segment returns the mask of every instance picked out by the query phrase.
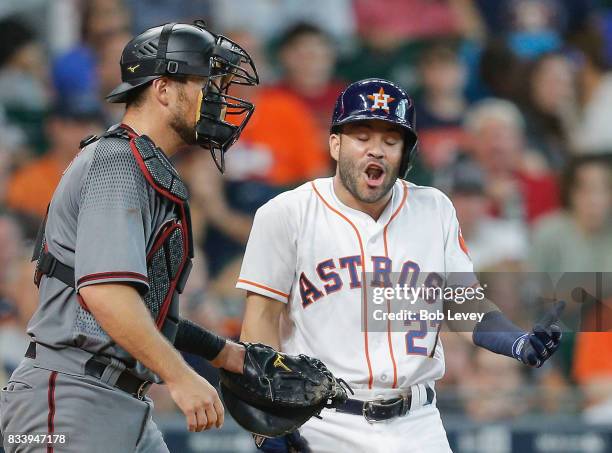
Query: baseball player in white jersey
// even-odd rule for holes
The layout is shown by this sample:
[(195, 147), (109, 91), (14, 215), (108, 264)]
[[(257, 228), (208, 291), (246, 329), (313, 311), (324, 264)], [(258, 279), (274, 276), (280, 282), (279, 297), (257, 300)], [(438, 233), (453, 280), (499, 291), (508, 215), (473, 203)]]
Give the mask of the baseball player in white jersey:
[[(299, 434), (258, 442), (264, 451), (363, 452), (446, 452), (450, 449), (436, 404), (435, 382), (444, 375), (444, 353), (438, 336), (440, 323), (414, 317), (402, 320), (400, 329), (383, 320), (384, 329), (374, 327), (376, 302), (372, 290), (396, 278), (402, 285), (449, 286), (449, 275), (460, 275), (463, 288), (479, 289), (451, 201), (435, 188), (417, 186), (401, 179), (408, 172), (417, 141), (412, 100), (397, 85), (382, 79), (367, 79), (352, 84), (339, 96), (332, 119), (329, 150), (338, 167), (333, 177), (314, 180), (274, 198), (258, 210), (249, 239), (237, 287), (247, 290), (247, 303), (241, 340), (266, 343), (290, 354), (302, 353), (320, 358), (336, 376), (344, 378), (356, 393), (342, 408), (322, 411), (322, 419), (313, 418), (300, 428)], [(470, 341), (498, 353), (513, 357), (531, 366), (540, 366), (558, 347), (561, 331), (551, 322), (528, 333), (513, 325), (496, 307), (485, 299), (474, 305), (449, 303), (449, 318), (460, 312), (469, 314), (457, 330)]]

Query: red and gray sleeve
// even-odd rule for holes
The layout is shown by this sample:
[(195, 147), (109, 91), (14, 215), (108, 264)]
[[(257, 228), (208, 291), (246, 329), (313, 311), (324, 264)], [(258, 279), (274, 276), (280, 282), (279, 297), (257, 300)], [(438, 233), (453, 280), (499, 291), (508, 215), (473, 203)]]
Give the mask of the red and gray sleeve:
[(77, 227), (77, 237), (75, 255), (75, 277), (77, 291), (84, 286), (101, 283), (122, 282), (131, 284), (141, 292), (146, 292), (148, 288), (146, 257), (146, 235), (150, 228), (149, 196), (148, 185), (128, 147), (118, 145), (116, 140), (104, 140), (97, 148), (90, 167), (82, 186)]

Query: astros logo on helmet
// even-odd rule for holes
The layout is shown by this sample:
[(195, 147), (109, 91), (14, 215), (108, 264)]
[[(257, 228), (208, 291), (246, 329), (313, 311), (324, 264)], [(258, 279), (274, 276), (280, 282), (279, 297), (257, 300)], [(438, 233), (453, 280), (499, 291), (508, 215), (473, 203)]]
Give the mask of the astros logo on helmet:
[(379, 91), (367, 96), (369, 100), (370, 99), (374, 101), (371, 110), (381, 109), (386, 111), (388, 114), (389, 110), (388, 104), (396, 99), (387, 94), (384, 93), (384, 88), (381, 86)]

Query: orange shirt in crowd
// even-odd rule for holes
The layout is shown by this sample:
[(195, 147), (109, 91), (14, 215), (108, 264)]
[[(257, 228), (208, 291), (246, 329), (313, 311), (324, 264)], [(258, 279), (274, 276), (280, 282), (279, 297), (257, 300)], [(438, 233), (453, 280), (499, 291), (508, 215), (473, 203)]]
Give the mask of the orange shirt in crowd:
[(7, 205), (14, 210), (43, 218), (46, 213), (47, 206), (51, 199), (56, 187), (61, 179), (62, 173), (66, 167), (65, 163), (58, 160), (51, 155), (46, 155), (26, 165), (15, 173), (8, 182), (7, 193)]
[(577, 335), (574, 353), (573, 374), (577, 382), (581, 384), (587, 384), (591, 379), (604, 378), (612, 378), (612, 356), (609, 352), (612, 348), (612, 299), (608, 299), (598, 306), (597, 311), (593, 311), (586, 317), (581, 326), (582, 333)]
[(282, 89), (268, 88), (261, 88), (254, 99), (255, 111), (250, 121), (245, 128), (238, 142), (233, 146), (228, 155), (228, 162), (231, 162), (231, 171), (241, 179), (258, 179), (275, 186), (291, 186), (317, 177), (330, 175), (331, 159), (327, 150), (322, 144), (322, 131), (318, 128), (313, 115), (306, 105), (294, 95)]
[(612, 356), (609, 352), (612, 348), (612, 332), (587, 332), (578, 334), (575, 349), (574, 358), (573, 373), (577, 382), (582, 384), (587, 383), (590, 379), (603, 377), (612, 378)]
[[(347, 85), (344, 81), (332, 80), (325, 87), (322, 91), (315, 94), (309, 95), (299, 92), (294, 89), (286, 82), (282, 82), (275, 86), (276, 89), (287, 92), (296, 96), (307, 106), (313, 114), (319, 128), (322, 132), (327, 132), (330, 127), (330, 122), (335, 104), (337, 98)], [(324, 133), (323, 140), (327, 144), (328, 135)]]

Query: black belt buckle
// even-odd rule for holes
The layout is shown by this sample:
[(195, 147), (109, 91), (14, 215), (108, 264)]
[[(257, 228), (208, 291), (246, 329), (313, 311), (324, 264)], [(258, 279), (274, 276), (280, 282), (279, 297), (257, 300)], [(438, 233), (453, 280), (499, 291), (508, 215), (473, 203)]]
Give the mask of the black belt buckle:
[[(403, 396), (389, 400), (384, 400), (380, 399), (378, 400), (364, 401), (363, 406), (362, 415), (368, 423), (372, 424), (376, 422), (382, 422), (397, 417), (405, 415), (410, 404), (407, 398)], [(379, 416), (373, 416), (377, 408), (380, 414)]]
[(384, 403), (384, 400), (381, 399), (377, 400), (372, 400), (363, 402), (363, 407), (362, 414), (365, 419), (369, 424), (373, 424), (373, 423), (385, 421), (386, 419), (375, 418), (371, 415), (374, 409), (374, 405), (378, 404), (379, 405)]
[(380, 422), (381, 420), (374, 419), (369, 416), (369, 412), (371, 411), (372, 407), (373, 404), (379, 402), (377, 401), (365, 401), (363, 404), (362, 414), (365, 420), (370, 424), (372, 424), (376, 422)]
[[(150, 381), (143, 381), (133, 375), (129, 371), (125, 370), (119, 375), (113, 386), (114, 387), (140, 400), (144, 400), (146, 394), (152, 384)], [(106, 369), (110, 364), (106, 358), (98, 358), (94, 356), (85, 364), (85, 373), (88, 375), (98, 379), (101, 379)]]

